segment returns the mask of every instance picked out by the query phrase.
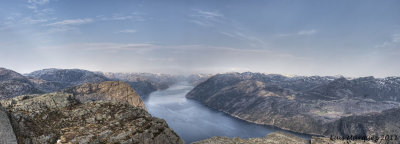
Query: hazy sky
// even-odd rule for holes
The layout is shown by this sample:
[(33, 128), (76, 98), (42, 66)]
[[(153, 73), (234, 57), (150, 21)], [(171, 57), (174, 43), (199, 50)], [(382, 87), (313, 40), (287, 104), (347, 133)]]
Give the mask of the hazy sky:
[(246, 0), (147, 0), (141, 1), (125, 0), (0, 0), (0, 66), (24, 73), (45, 68), (77, 68), (100, 71), (115, 72), (199, 73), (211, 73), (237, 71), (246, 71), (303, 75), (329, 75), (362, 76), (372, 75), (377, 77), (392, 76), (400, 76), (400, 0)]

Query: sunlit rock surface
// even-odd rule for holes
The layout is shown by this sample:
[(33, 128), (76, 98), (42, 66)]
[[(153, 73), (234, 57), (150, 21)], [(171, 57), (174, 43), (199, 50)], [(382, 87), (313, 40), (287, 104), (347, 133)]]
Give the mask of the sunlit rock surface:
[(144, 109), (123, 103), (100, 101), (81, 103), (73, 94), (63, 93), (52, 93), (43, 95), (26, 95), (0, 102), (11, 115), (11, 123), (14, 128), (17, 139), (19, 143), (87, 143), (156, 143), (160, 144), (167, 143), (184, 143), (168, 126), (164, 120), (153, 117)]
[(133, 106), (140, 107), (144, 109), (146, 109), (144, 104), (139, 95), (133, 90), (129, 84), (123, 82), (113, 81), (106, 81), (108, 82), (94, 83), (88, 83), (81, 85), (65, 89), (63, 92), (71, 93), (75, 95), (77, 99), (81, 102), (93, 101), (104, 100), (110, 101), (125, 102), (132, 105)]

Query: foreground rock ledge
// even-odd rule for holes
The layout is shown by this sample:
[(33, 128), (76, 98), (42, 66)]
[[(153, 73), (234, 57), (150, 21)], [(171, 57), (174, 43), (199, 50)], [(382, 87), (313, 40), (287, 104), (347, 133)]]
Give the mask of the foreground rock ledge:
[(76, 86), (69, 88), (63, 90), (63, 92), (75, 94), (76, 99), (83, 103), (89, 101), (95, 101), (102, 100), (106, 101), (125, 102), (132, 105), (132, 106), (139, 107), (143, 109), (146, 109), (144, 103), (134, 89), (128, 84), (124, 82), (114, 81), (105, 81), (107, 82), (95, 83), (88, 83), (77, 86)]
[(11, 116), (11, 121), (18, 143), (30, 144), (37, 143), (126, 143), (167, 144), (184, 143), (175, 132), (169, 128), (165, 121), (161, 119), (153, 117), (145, 110), (141, 108), (135, 107), (125, 103), (110, 102), (98, 101), (94, 102), (80, 103), (72, 94), (64, 93), (52, 93), (39, 96), (35, 95), (28, 95), (22, 96), (9, 100), (1, 102)]
[(11, 124), (9, 120), (9, 118), (7, 114), (0, 105), (0, 143), (3, 144), (13, 144), (17, 143), (17, 140), (12, 128)]

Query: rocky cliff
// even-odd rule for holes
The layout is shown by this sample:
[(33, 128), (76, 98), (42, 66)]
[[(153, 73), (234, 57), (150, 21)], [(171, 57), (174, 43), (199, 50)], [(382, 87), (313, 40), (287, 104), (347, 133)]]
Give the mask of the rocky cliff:
[(142, 73), (114, 73), (109, 72), (105, 73), (100, 73), (102, 74), (108, 78), (114, 80), (118, 80), (126, 82), (130, 84), (138, 93), (140, 96), (144, 97), (157, 90), (161, 90), (166, 89), (170, 86), (176, 83), (180, 78), (179, 76), (166, 74), (162, 74)]
[(89, 101), (94, 101), (103, 100), (110, 101), (125, 102), (133, 106), (138, 107), (145, 109), (145, 106), (139, 95), (133, 90), (129, 84), (123, 82), (113, 81), (105, 81), (107, 82), (95, 83), (88, 83), (81, 85), (65, 89), (63, 92), (70, 93), (74, 94), (79, 101), (83, 103)]
[(153, 117), (145, 110), (128, 104), (115, 102), (97, 101), (93, 102), (81, 103), (73, 94), (63, 93), (52, 93), (43, 95), (25, 95), (6, 100), (0, 102), (10, 115), (11, 121), (18, 143), (102, 143), (153, 143), (158, 144), (171, 143), (184, 143), (168, 126), (164, 120)]
[[(227, 113), (235, 117), (259, 124), (273, 125), (285, 129), (303, 133), (322, 135), (328, 135), (333, 134), (343, 136), (351, 134), (369, 134), (380, 127), (387, 127), (383, 125), (397, 125), (394, 123), (400, 123), (399, 114), (393, 112), (394, 117), (387, 117), (378, 121), (371, 116), (371, 120), (375, 122), (374, 128), (367, 127), (360, 133), (356, 132), (353, 127), (358, 127), (349, 123), (355, 123), (355, 119), (360, 119), (360, 116), (376, 113), (389, 115), (381, 111), (400, 107), (399, 101), (400, 97), (400, 78), (392, 77), (381, 79), (377, 79), (370, 77), (351, 79), (336, 77), (321, 77), (317, 76), (309, 77), (287, 77), (280, 75), (268, 75), (257, 73), (248, 73), (234, 73), (217, 75), (200, 84), (187, 94), (187, 98), (195, 99), (214, 109)], [(400, 128), (398, 127), (392, 127), (397, 130), (391, 132), (397, 132)], [(348, 123), (343, 126), (343, 122)]]
[(0, 100), (3, 99), (25, 94), (30, 94), (41, 93), (43, 92), (34, 87), (34, 85), (25, 77), (18, 73), (14, 71), (3, 68), (0, 68)]
[(16, 136), (15, 135), (8, 115), (0, 104), (0, 143), (3, 144), (16, 144), (17, 142)]

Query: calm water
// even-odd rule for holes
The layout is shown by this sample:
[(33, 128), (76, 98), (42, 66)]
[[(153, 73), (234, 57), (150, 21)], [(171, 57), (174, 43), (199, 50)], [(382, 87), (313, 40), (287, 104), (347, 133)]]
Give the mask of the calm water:
[[(161, 91), (154, 92), (147, 98), (144, 101), (148, 110), (153, 116), (165, 119), (170, 127), (182, 138), (188, 143), (201, 140), (215, 136), (238, 137), (242, 138), (259, 137), (263, 137), (270, 132), (279, 131), (283, 131), (276, 128), (259, 125), (250, 123), (230, 116), (221, 112), (216, 111), (204, 106), (196, 101), (185, 98), (185, 95), (194, 87), (186, 83), (179, 83), (179, 84), (172, 86), (168, 89)], [(295, 134), (309, 140), (310, 136), (298, 134)]]

